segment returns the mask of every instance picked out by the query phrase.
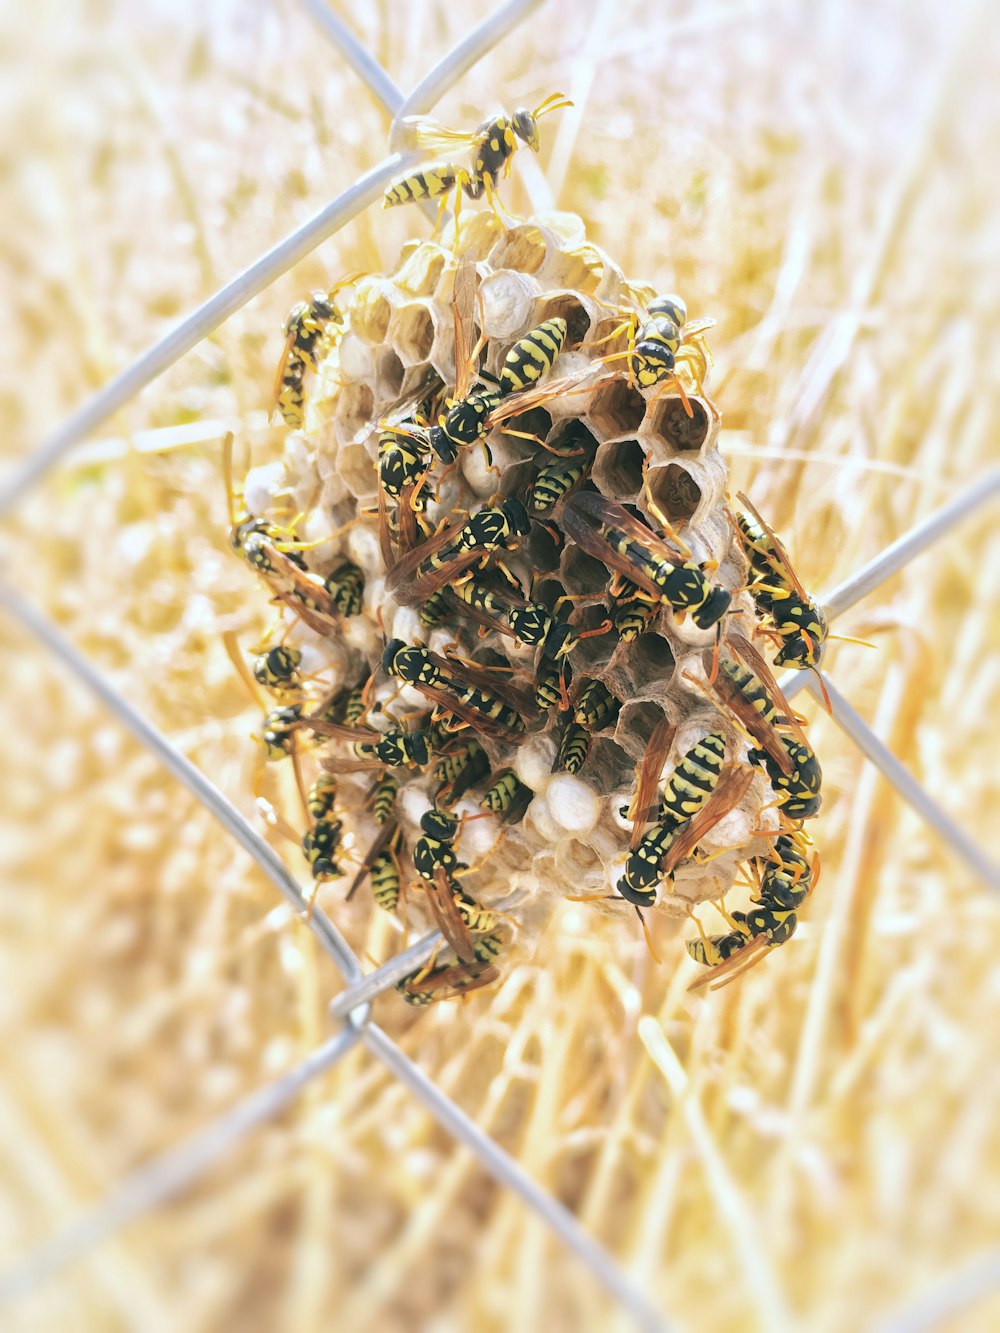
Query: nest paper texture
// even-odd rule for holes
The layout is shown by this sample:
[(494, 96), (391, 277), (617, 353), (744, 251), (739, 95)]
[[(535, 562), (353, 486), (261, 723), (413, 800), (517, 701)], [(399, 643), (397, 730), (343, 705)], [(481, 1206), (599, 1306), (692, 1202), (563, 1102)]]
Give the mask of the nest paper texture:
[[(657, 923), (658, 969), (638, 936), (580, 904), (560, 905), (536, 950), (494, 993), (416, 1016), (388, 998), (377, 1016), (417, 1062), (596, 1234), (666, 1313), (687, 1327), (844, 1328), (926, 1299), (996, 1240), (998, 916), (981, 885), (810, 705), (824, 775), (823, 875), (795, 939), (743, 981), (705, 1002), (685, 992), (693, 973), (668, 922)], [(990, 72), (998, 36), (981, 5), (944, 31), (930, 6), (789, 5), (770, 12), (598, 5), (588, 16), (555, 2), (493, 54), (438, 110), (448, 124), (473, 125), (492, 105), (529, 103), (563, 86), (579, 107), (544, 124), (542, 151), (504, 197), (519, 213), (572, 210), (623, 271), (684, 295), (693, 316), (713, 315), (714, 386), (733, 489), (746, 489), (787, 540), (807, 587), (828, 588), (976, 476), (995, 457), (997, 122)], [(5, 735), (0, 1236), (5, 1256), (21, 1256), (125, 1175), (300, 1058), (328, 1034), (326, 1004), (341, 982), (256, 870), (188, 796), (25, 636), (5, 636)], [(125, 5), (69, 23), (55, 5), (6, 28), (17, 188), (5, 236), (20, 318), (7, 323), (4, 449), (25, 448), (219, 284), (372, 164), (384, 145), (385, 120), (298, 9), (134, 21)], [(329, 1328), (474, 1327), (606, 1327), (607, 1298), (518, 1201), (491, 1183), (379, 1066), (360, 1053), (310, 1086), (281, 1121), (250, 1136), (192, 1190), (41, 1290), (8, 1318), (13, 1328)], [(423, 222), (396, 214), (366, 214), (164, 377), (24, 505), (5, 540), (18, 580), (150, 718), (252, 816), (250, 732), (258, 720), (220, 645), (223, 628), (250, 642), (264, 627), (257, 585), (229, 554), (218, 440), (235, 428), (261, 465), (279, 458), (283, 435), (265, 421), (284, 312), (306, 292), (352, 270), (387, 272)], [(996, 522), (986, 514), (964, 525), (841, 622), (878, 647), (834, 646), (831, 677), (929, 790), (996, 859)], [(405, 27), (379, 6), (345, 14), (403, 85), (460, 36), (469, 14), (420, 5)], [(337, 916), (357, 951), (381, 962), (399, 943), (383, 914), (354, 902)], [(989, 1296), (951, 1322), (966, 1330), (997, 1323)]]
[[(568, 343), (536, 395), (545, 402), (508, 423), (516, 431), (532, 430), (532, 442), (497, 425), (486, 435), (493, 467), (478, 447), (462, 449), (457, 468), (435, 469), (426, 518), (444, 524), (499, 491), (525, 497), (541, 465), (553, 458), (536, 441), (566, 450), (571, 430), (583, 427), (590, 483), (605, 498), (637, 507), (655, 528), (662, 517), (679, 526), (694, 555), (719, 567), (713, 579), (738, 590), (746, 579), (746, 562), (724, 509), (727, 467), (718, 450), (719, 413), (704, 393), (708, 370), (704, 353), (678, 366), (689, 409), (669, 383), (641, 393), (599, 356), (623, 344), (622, 314), (649, 294), (634, 290), (610, 257), (588, 242), (581, 219), (565, 213), (540, 215), (504, 230), (492, 211), (465, 217), (459, 235), (408, 244), (393, 274), (362, 277), (349, 298), (338, 298), (343, 322), (308, 388), (304, 427), (287, 435), (280, 465), (264, 464), (247, 475), (243, 502), (253, 515), (281, 525), (290, 512), (305, 515), (296, 527), (310, 547), (303, 559), (323, 577), (350, 560), (365, 573), (364, 605), (339, 633), (318, 634), (286, 608), (281, 641), (305, 650), (317, 697), (369, 680), (372, 704), (387, 704), (394, 722), (425, 700), (385, 676), (378, 664), (386, 637), (425, 641), (438, 653), (480, 654), (530, 680), (535, 650), (455, 612), (440, 629), (424, 629), (413, 608), (391, 594), (378, 538), (378, 422), (401, 417), (400, 404), (425, 395), (428, 382), (456, 383), (454, 289), (459, 263), (476, 264), (479, 318), (488, 348), (485, 370), (497, 375), (510, 346), (544, 321), (560, 315), (569, 323)], [(578, 777), (552, 772), (563, 714), (557, 707), (535, 721), (528, 737), (486, 743), (494, 773), (511, 766), (534, 795), (523, 822), (482, 824), (473, 795), (456, 808), (479, 818), (463, 830), (458, 852), (482, 868), (463, 886), (485, 905), (516, 905), (517, 940), (533, 946), (558, 896), (590, 896), (594, 910), (615, 914), (634, 931), (634, 909), (611, 890), (624, 866), (631, 824), (622, 815), (635, 793), (635, 771), (657, 720), (666, 714), (676, 732), (663, 761), (668, 773), (692, 745), (720, 728), (732, 759), (744, 757), (748, 745), (738, 728), (707, 699), (702, 655), (713, 647), (717, 633), (680, 620), (664, 607), (632, 643), (608, 633), (581, 642), (571, 656), (576, 692), (589, 680), (601, 681), (622, 705), (616, 723), (594, 731), (590, 755)], [(756, 831), (778, 828), (774, 794), (763, 775), (700, 844), (701, 860), (681, 867), (659, 903), (665, 912), (682, 918), (690, 904), (723, 895), (748, 856), (766, 855), (768, 844)], [(503, 558), (523, 587), (600, 599), (609, 575), (572, 541), (558, 552), (546, 530), (536, 527)], [(410, 848), (437, 787), (432, 765), (424, 775), (402, 770), (405, 786), (396, 809)], [(308, 777), (321, 759), (335, 767), (349, 752), (343, 740), (303, 746)], [(349, 841), (360, 858), (379, 832), (368, 818), (345, 812)], [(753, 634), (753, 604), (745, 591), (732, 603), (728, 625)], [(408, 894), (399, 914), (415, 925), (429, 920), (422, 894)], [(335, 913), (343, 890), (330, 885), (319, 894)], [(352, 805), (362, 806), (371, 774), (359, 778)], [(572, 386), (549, 399), (547, 384)]]

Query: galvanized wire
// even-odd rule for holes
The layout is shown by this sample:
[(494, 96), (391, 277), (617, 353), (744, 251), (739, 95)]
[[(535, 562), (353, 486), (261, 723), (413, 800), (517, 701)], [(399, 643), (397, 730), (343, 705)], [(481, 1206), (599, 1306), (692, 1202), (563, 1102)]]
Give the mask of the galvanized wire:
[[(434, 932), (368, 976), (332, 922), (317, 909), (308, 923), (345, 978), (347, 989), (330, 1004), (332, 1018), (349, 1024), (297, 1066), (254, 1093), (190, 1139), (141, 1167), (92, 1209), (0, 1277), (0, 1301), (14, 1300), (86, 1253), (98, 1243), (191, 1183), (246, 1133), (283, 1110), (309, 1080), (329, 1069), (360, 1041), (416, 1095), (443, 1126), (474, 1153), (488, 1172), (528, 1203), (640, 1327), (664, 1333), (668, 1326), (634, 1283), (564, 1207), (535, 1182), (368, 1019), (370, 1001), (429, 958), (441, 937)], [(393, 152), (315, 216), (238, 275), (90, 399), (0, 485), (0, 516), (10, 509), (62, 456), (251, 299), (374, 200), (414, 155)], [(69, 667), (206, 807), (253, 857), (297, 913), (305, 915), (306, 896), (271, 848), (211, 783), (126, 701), (49, 621), (10, 589), (0, 585), (0, 604)], [(398, 142), (400, 118), (425, 111), (541, 0), (509, 0), (456, 47), (404, 98), (394, 82), (322, 0), (301, 1), (393, 118), (390, 144)], [(994, 469), (820, 600), (831, 617), (841, 614), (1000, 491), (1000, 469)], [(979, 848), (940, 810), (828, 681), (834, 719), (895, 787), (993, 888), (1000, 888), (1000, 874)], [(995, 1254), (942, 1286), (929, 1306), (942, 1318), (1000, 1282)], [(932, 1327), (924, 1309), (883, 1325), (894, 1333)], [(820, 694), (815, 676), (793, 672), (781, 683), (789, 698), (803, 687)]]

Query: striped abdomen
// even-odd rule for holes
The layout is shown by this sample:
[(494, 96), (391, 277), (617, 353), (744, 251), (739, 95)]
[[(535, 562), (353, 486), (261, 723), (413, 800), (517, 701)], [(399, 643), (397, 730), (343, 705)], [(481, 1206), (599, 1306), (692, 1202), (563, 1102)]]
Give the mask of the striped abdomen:
[(567, 335), (567, 323), (563, 317), (555, 317), (545, 321), (518, 341), (508, 352), (500, 376), (500, 391), (502, 395), (530, 387), (546, 374), (561, 351)]
[(387, 208), (419, 200), (436, 198), (454, 188), (458, 177), (458, 170), (450, 164), (439, 164), (424, 168), (414, 173), (401, 176), (392, 181), (386, 190), (383, 199), (383, 207)]
[(725, 752), (725, 737), (720, 731), (707, 735), (686, 753), (675, 769), (663, 790), (663, 822), (674, 826), (691, 818), (708, 800), (720, 778)]

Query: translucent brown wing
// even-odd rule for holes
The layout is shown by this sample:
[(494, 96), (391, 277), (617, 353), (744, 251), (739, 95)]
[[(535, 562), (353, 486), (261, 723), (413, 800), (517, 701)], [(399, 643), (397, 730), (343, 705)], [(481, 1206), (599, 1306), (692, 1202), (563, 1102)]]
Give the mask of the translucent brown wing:
[(578, 393), (590, 392), (605, 383), (609, 383), (617, 377), (613, 375), (603, 375), (593, 379), (594, 370), (589, 367), (573, 375), (547, 381), (538, 387), (525, 391), (508, 394), (488, 417), (486, 424), (487, 428), (498, 426), (510, 418), (549, 402), (556, 398)]
[(664, 715), (657, 724), (650, 738), (641, 763), (635, 796), (631, 805), (633, 826), (629, 846), (633, 851), (641, 840), (645, 826), (652, 817), (652, 813), (662, 772), (676, 729)]
[(781, 690), (766, 661), (746, 637), (737, 633), (731, 633), (727, 638), (727, 644), (734, 649), (746, 665), (759, 679), (770, 695), (777, 709), (783, 716), (796, 739), (806, 748), (810, 748), (808, 740), (787, 700)]
[(753, 780), (753, 770), (745, 766), (728, 766), (712, 794), (695, 816), (685, 823), (672, 840), (661, 865), (661, 872), (664, 877), (672, 873), (680, 863), (690, 855), (708, 832), (736, 807), (743, 800)]
[(475, 939), (458, 910), (455, 900), (455, 889), (449, 876), (442, 867), (438, 867), (433, 880), (427, 882), (426, 888), (432, 911), (439, 928), (462, 964), (470, 965), (476, 963)]
[[(794, 767), (779, 733), (757, 712), (752, 703), (734, 684), (723, 671), (717, 671), (710, 689), (757, 744), (770, 755), (784, 774), (790, 777)], [(710, 680), (715, 666), (713, 650), (706, 650), (701, 659), (706, 674)]]
[(452, 306), (454, 325), (455, 397), (459, 401), (467, 397), (472, 381), (473, 367), (472, 363), (476, 344), (475, 318), (475, 304), (477, 285), (475, 262), (467, 254), (462, 257), (455, 273)]
[(459, 998), (475, 990), (491, 984), (501, 978), (500, 970), (493, 964), (478, 964), (468, 967), (463, 964), (454, 964), (431, 969), (424, 977), (417, 974), (401, 983), (406, 994), (415, 997), (425, 996), (433, 998), (435, 1002)]
[(583, 491), (573, 494), (563, 504), (560, 520), (565, 531), (582, 549), (649, 593), (659, 602), (663, 602), (663, 591), (643, 568), (608, 540), (605, 529), (614, 528), (622, 532), (656, 559), (676, 565), (685, 561), (683, 555), (671, 547), (620, 505), (596, 493)]
[(391, 819), (381, 827), (378, 834), (370, 846), (362, 864), (357, 873), (345, 897), (345, 901), (349, 901), (370, 873), (375, 861), (399, 830), (399, 826), (395, 819)]
[(689, 985), (688, 990), (692, 991), (707, 986), (713, 991), (733, 981), (761, 961), (768, 947), (768, 943), (764, 934), (754, 938), (723, 962), (715, 965)]
[(802, 584), (783, 544), (774, 531), (756, 508), (744, 493), (738, 491), (737, 498), (740, 503), (757, 521), (774, 547), (775, 552), (785, 569), (789, 581), (800, 598), (806, 602), (811, 602), (811, 598)]

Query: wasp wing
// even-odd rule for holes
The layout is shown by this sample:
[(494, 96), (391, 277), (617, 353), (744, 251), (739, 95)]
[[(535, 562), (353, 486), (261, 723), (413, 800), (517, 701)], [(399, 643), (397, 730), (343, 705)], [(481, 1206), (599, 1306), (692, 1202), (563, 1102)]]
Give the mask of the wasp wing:
[(811, 599), (801, 582), (783, 544), (769, 524), (744, 493), (740, 492), (736, 494), (740, 503), (758, 522), (774, 549), (775, 554), (784, 567), (788, 579), (798, 596), (807, 603), (811, 603)]
[(664, 715), (657, 724), (648, 743), (641, 763), (635, 796), (631, 806), (633, 826), (629, 846), (633, 851), (641, 840), (645, 825), (650, 819), (662, 771), (676, 729)]
[(753, 771), (746, 766), (728, 767), (712, 794), (699, 811), (679, 829), (671, 841), (660, 868), (664, 877), (671, 875), (678, 865), (691, 854), (708, 832), (736, 807), (746, 795), (753, 780)]
[(458, 910), (455, 899), (455, 889), (449, 876), (442, 867), (437, 867), (433, 881), (428, 881), (426, 887), (432, 911), (439, 928), (461, 962), (467, 965), (476, 963), (475, 939)]

